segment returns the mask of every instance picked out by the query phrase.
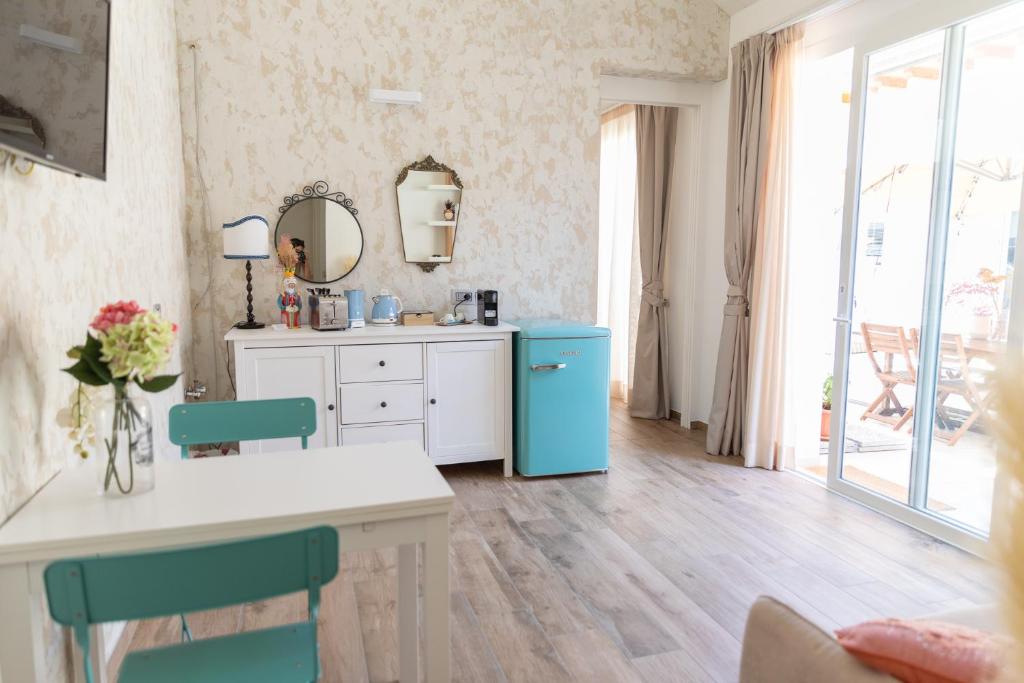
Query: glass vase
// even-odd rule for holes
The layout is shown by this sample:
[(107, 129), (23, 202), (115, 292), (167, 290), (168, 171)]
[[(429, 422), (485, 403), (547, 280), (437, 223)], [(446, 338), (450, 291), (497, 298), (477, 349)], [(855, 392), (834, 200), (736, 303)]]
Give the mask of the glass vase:
[(107, 395), (97, 403), (93, 417), (94, 433), (94, 452), (97, 463), (97, 486), (99, 494), (114, 497), (136, 494), (151, 490), (155, 484), (153, 439), (152, 434), (152, 411), (148, 400), (143, 396), (136, 396), (124, 391), (115, 390), (114, 395)]

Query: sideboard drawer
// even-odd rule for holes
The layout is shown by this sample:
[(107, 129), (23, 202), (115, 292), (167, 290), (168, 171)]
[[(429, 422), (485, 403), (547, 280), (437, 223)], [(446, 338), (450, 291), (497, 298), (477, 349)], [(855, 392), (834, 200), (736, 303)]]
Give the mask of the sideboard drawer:
[(365, 383), (363, 384), (343, 384), (340, 389), (341, 419), (343, 425), (382, 422), (422, 420), (424, 415), (423, 383)]
[(385, 443), (400, 441), (414, 441), (424, 447), (424, 429), (423, 423), (411, 423), (413, 424), (381, 425), (345, 427), (341, 429), (341, 445), (345, 446), (359, 444)]
[(342, 383), (400, 381), (405, 380), (419, 380), (423, 378), (422, 345), (418, 343), (406, 344), (380, 344), (341, 346), (339, 350), (338, 381)]

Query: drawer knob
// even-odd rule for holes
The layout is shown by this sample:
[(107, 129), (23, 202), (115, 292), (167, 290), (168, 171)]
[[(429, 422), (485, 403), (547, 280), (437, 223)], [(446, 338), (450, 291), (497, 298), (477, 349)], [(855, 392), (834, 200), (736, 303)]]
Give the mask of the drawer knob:
[(436, 398), (431, 398), (428, 402), (432, 405), (436, 405), (437, 401)]
[(335, 409), (335, 405), (333, 404), (329, 404), (328, 406), (328, 410), (331, 411), (332, 411)]
[(381, 367), (385, 367), (386, 366), (386, 362), (384, 360), (380, 360), (379, 362), (379, 366)]
[(386, 408), (387, 407), (387, 403), (386, 401), (382, 401), (380, 404), (381, 409), (382, 408)]

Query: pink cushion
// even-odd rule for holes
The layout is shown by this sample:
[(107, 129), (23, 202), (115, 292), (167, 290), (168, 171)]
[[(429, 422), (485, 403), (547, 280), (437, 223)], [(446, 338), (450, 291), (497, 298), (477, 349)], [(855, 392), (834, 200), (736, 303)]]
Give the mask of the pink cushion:
[(982, 683), (993, 680), (999, 673), (1010, 641), (1006, 637), (954, 624), (925, 620), (880, 619), (867, 622), (835, 631), (838, 641), (851, 654), (866, 664), (906, 683)]

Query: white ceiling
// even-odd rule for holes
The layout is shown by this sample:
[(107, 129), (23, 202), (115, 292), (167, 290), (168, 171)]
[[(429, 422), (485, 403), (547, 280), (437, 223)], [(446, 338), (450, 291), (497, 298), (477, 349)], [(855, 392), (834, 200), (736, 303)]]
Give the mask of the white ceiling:
[(715, 3), (730, 16), (743, 9), (755, 3), (758, 0), (715, 0)]

